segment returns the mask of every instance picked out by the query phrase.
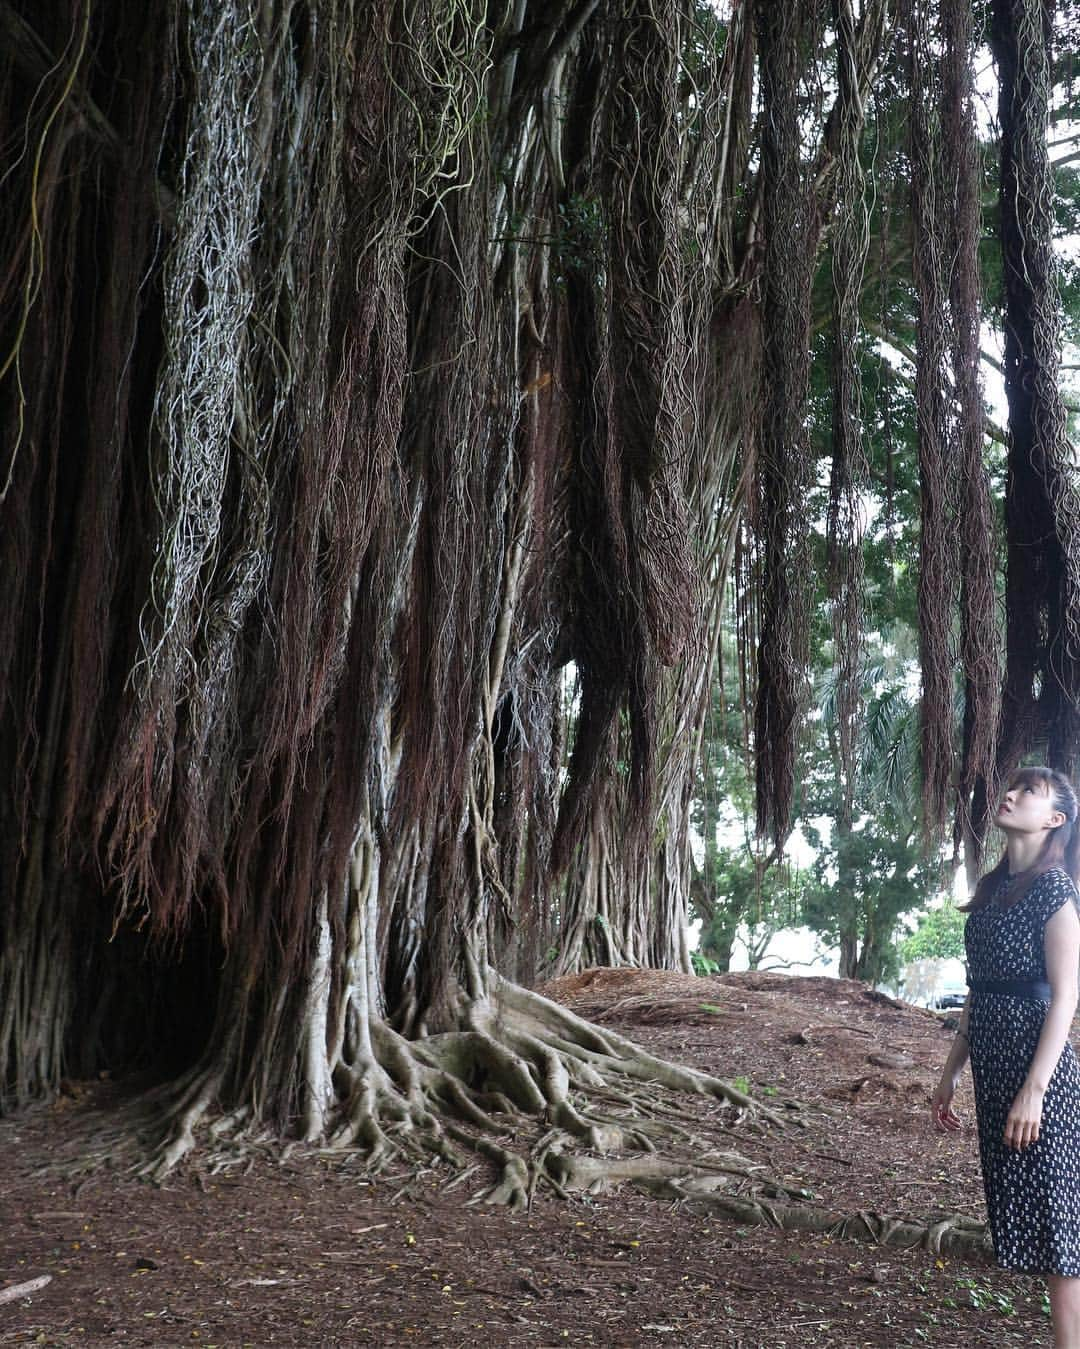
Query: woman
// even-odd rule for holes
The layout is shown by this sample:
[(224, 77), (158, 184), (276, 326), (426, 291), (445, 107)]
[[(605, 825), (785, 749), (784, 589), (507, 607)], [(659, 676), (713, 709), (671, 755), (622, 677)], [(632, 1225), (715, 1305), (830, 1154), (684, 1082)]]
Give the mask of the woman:
[(965, 930), (969, 991), (957, 1034), (932, 1101), (934, 1125), (950, 1132), (962, 1126), (951, 1105), (961, 1071), (970, 1054), (986, 1201), (997, 1260), (1002, 1267), (1048, 1275), (1055, 1346), (1080, 1349), (1080, 1067), (1068, 1039), (1077, 999), (1080, 934), (1076, 885), (1080, 878), (1080, 842), (1076, 792), (1065, 777), (1047, 768), (1027, 768), (1014, 775), (994, 820), (1006, 837), (1006, 850), (998, 865), (983, 877), (969, 906)]

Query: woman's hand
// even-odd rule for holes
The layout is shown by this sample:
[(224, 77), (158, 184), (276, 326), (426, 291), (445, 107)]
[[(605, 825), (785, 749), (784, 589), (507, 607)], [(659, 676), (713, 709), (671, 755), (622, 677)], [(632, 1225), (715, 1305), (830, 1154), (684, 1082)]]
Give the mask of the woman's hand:
[(957, 1086), (957, 1079), (946, 1072), (942, 1077), (932, 1097), (932, 1119), (937, 1130), (953, 1132), (962, 1129), (962, 1121), (952, 1108), (952, 1102)]
[(1043, 1106), (1043, 1092), (1039, 1087), (1025, 1083), (1013, 1102), (1007, 1117), (1004, 1133), (1005, 1146), (1018, 1150), (1022, 1150), (1036, 1142), (1039, 1136)]

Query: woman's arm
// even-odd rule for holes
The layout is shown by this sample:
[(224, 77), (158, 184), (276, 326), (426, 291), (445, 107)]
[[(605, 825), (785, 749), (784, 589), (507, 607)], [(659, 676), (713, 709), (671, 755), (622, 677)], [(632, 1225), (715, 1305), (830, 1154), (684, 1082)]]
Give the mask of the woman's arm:
[(937, 1128), (952, 1131), (962, 1128), (960, 1117), (956, 1115), (951, 1106), (962, 1070), (968, 1059), (969, 1053), (968, 1038), (969, 998), (965, 1002), (961, 1015), (958, 1029), (945, 1064), (937, 1087), (932, 1098), (932, 1118)]
[(1038, 1140), (1044, 1095), (1068, 1038), (1077, 1003), (1080, 954), (1080, 922), (1075, 903), (1067, 902), (1047, 920), (1044, 932), (1045, 961), (1051, 992), (1050, 1006), (1024, 1083), (1012, 1104), (1006, 1123), (1004, 1138), (1006, 1146), (1022, 1149)]

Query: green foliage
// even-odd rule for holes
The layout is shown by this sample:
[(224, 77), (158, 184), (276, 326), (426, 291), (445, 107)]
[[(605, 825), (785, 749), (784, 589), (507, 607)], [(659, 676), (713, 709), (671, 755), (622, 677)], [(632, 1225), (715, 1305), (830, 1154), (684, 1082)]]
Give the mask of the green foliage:
[[(743, 709), (732, 696), (714, 691), (713, 716), (705, 732), (701, 797), (693, 823), (705, 841), (705, 861), (695, 881), (694, 912), (702, 926), (701, 953), (726, 969), (736, 930), (745, 923), (753, 945), (790, 923), (804, 923), (841, 949), (841, 972), (876, 981), (895, 973), (901, 957), (962, 955), (961, 918), (952, 907), (928, 912), (915, 931), (896, 936), (901, 914), (924, 911), (941, 889), (943, 862), (924, 853), (919, 750), (918, 565), (920, 542), (920, 488), (912, 364), (896, 355), (915, 348), (917, 299), (911, 259), (909, 130), (890, 90), (904, 85), (901, 73), (885, 64), (864, 132), (865, 163), (874, 165), (874, 189), (868, 202), (870, 238), (860, 309), (864, 327), (858, 342), (868, 477), (862, 487), (866, 525), (862, 546), (864, 599), (863, 664), (855, 779), (846, 792), (841, 781), (833, 627), (825, 539), (833, 435), (832, 262), (824, 249), (816, 271), (813, 294), (814, 336), (808, 414), (817, 468), (805, 507), (810, 524), (816, 591), (812, 600), (811, 651), (814, 685), (797, 788), (796, 825), (817, 853), (812, 875), (793, 886), (765, 863), (752, 839), (753, 785), (744, 763), (751, 752)], [(998, 144), (993, 136), (981, 146), (981, 188), (984, 223), (980, 259), (985, 326), (1000, 329), (1004, 298), (998, 205)], [(1054, 170), (1056, 240), (1080, 235), (1080, 166), (1064, 162)], [(1059, 253), (1059, 282), (1066, 339), (1080, 344), (1080, 261)], [(1004, 498), (1004, 450), (988, 438), (984, 456), (996, 496)], [(735, 635), (730, 625), (721, 632), (722, 665), (728, 672), (738, 668)], [(1059, 70), (1054, 115), (1060, 122), (1075, 91)], [(994, 385), (999, 376), (986, 366), (986, 381)]]
[(556, 263), (556, 278), (565, 284), (569, 273), (579, 274), (602, 287), (607, 245), (607, 222), (602, 203), (596, 198), (574, 193), (557, 206), (557, 221), (553, 231), (528, 218), (519, 210), (509, 214), (502, 240), (523, 246), (550, 249)]
[[(714, 681), (711, 715), (704, 729), (700, 790), (693, 812), (694, 827), (704, 844), (701, 868), (695, 867), (691, 896), (691, 916), (701, 923), (700, 955), (721, 970), (728, 970), (738, 933), (745, 948), (749, 968), (758, 968), (775, 933), (801, 924), (802, 896), (811, 879), (763, 852), (753, 833), (754, 789), (748, 769), (742, 729), (742, 711), (734, 691)], [(731, 670), (736, 662), (734, 635), (728, 630), (721, 634), (724, 667)]]
[[(1054, 174), (1056, 229), (1055, 234), (1058, 241), (1073, 239), (1080, 234), (1080, 173), (1074, 165), (1056, 169)], [(1076, 258), (1074, 248), (1064, 254), (1058, 253), (1058, 286), (1061, 299), (1064, 335), (1067, 341), (1080, 345), (1080, 261)]]
[(713, 5), (699, 0), (694, 7), (694, 21), (685, 28), (682, 58), (685, 77), (697, 85), (711, 78), (715, 69), (715, 62), (722, 54), (728, 37), (729, 27)]
[[(869, 474), (862, 485), (866, 524), (862, 545), (864, 617), (853, 782), (841, 779), (838, 681), (825, 533), (833, 430), (832, 353), (824, 338), (814, 350), (813, 441), (820, 457), (817, 492), (810, 502), (817, 583), (811, 636), (814, 689), (804, 746), (798, 827), (817, 855), (803, 908), (803, 921), (840, 952), (840, 973), (874, 982), (896, 975), (899, 963), (894, 934), (901, 913), (924, 908), (938, 888), (938, 863), (923, 857), (919, 753), (917, 572), (920, 491), (913, 394), (908, 369), (896, 366), (868, 336), (861, 352), (863, 429)], [(863, 311), (870, 331), (909, 346), (914, 343), (915, 297), (907, 255), (911, 240), (896, 214), (905, 198), (900, 185), (906, 170), (899, 128), (882, 128), (886, 140), (894, 137), (882, 190), (877, 194)], [(823, 330), (828, 329), (827, 294), (821, 300)]]
[(900, 957), (903, 962), (932, 958), (949, 959), (963, 959), (965, 954), (963, 936), (965, 916), (954, 904), (947, 903), (930, 910), (921, 916), (914, 930), (900, 944)]
[(819, 852), (814, 866), (821, 883), (812, 893), (815, 902), (807, 905), (804, 914), (807, 924), (829, 941), (841, 946), (843, 973), (875, 983), (897, 975), (899, 966), (898, 952), (892, 937), (900, 915), (925, 903), (937, 884), (936, 869), (923, 858), (917, 833), (907, 831), (887, 807), (866, 820), (863, 828), (847, 832), (835, 828), (829, 837), (808, 825), (805, 833)]
[(859, 730), (856, 780), (853, 784), (850, 823), (845, 812), (836, 741), (834, 675), (826, 642), (819, 652), (823, 665), (816, 688), (818, 716), (813, 720), (802, 805), (802, 832), (816, 853), (814, 871), (817, 884), (807, 890), (803, 920), (827, 941), (841, 947), (841, 974), (876, 982), (896, 976), (900, 958), (893, 936), (901, 914), (925, 908), (940, 886), (940, 863), (924, 854), (919, 814), (917, 705), (911, 691), (911, 643), (906, 625), (895, 623), (893, 641), (882, 641), (882, 635), (868, 634), (870, 648), (861, 673), (863, 714)]
[(556, 255), (564, 268), (598, 275), (603, 268), (607, 228), (602, 205), (597, 199), (579, 195), (573, 195), (558, 206), (558, 230), (554, 241)]
[(700, 941), (701, 955), (715, 962), (718, 968), (727, 969), (738, 927), (745, 925), (748, 937), (747, 952), (750, 968), (757, 968), (770, 940), (778, 931), (798, 924), (803, 885), (799, 877), (785, 868), (774, 866), (763, 869), (748, 845), (737, 849), (717, 848), (711, 852), (709, 881), (714, 905), (708, 921), (703, 924)]
[(957, 1280), (957, 1286), (966, 1293), (968, 1303), (973, 1309), (994, 1311), (1003, 1316), (1009, 1317), (1017, 1315), (1017, 1309), (1009, 1292), (998, 1290), (987, 1283), (982, 1283), (973, 1278), (962, 1278)]

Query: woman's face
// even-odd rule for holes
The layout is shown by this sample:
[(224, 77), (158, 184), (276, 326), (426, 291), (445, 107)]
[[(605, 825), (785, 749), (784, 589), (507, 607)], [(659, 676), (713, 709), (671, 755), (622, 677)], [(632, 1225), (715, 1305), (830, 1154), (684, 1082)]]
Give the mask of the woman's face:
[(1065, 820), (1062, 812), (1056, 809), (1047, 784), (1026, 782), (1022, 780), (1011, 784), (1006, 791), (997, 812), (996, 821), (999, 828), (1014, 833), (1040, 833), (1057, 827)]

